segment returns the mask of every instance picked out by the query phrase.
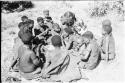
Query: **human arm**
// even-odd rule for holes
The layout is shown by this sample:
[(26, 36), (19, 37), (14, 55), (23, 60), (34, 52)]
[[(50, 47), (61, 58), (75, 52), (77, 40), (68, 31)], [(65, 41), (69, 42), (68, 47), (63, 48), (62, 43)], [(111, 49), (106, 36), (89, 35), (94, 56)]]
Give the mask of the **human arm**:
[(66, 43), (66, 49), (69, 50), (70, 49), (72, 44), (73, 44), (73, 41), (69, 40), (69, 41), (64, 43)]
[(10, 72), (17, 63), (19, 59), (19, 57), (16, 57), (12, 63), (9, 69)]
[(47, 32), (51, 29), (47, 29), (38, 35), (36, 36), (39, 37), (40, 37), (46, 34), (47, 34)]
[(80, 53), (81, 59), (84, 60), (88, 59), (90, 53), (92, 49), (91, 50), (91, 45), (88, 45), (88, 47), (82, 51)]
[(35, 55), (36, 54), (32, 52), (30, 55), (30, 57), (34, 65), (39, 66), (39, 65), (41, 61), (39, 57)]
[(36, 28), (32, 28), (33, 37), (34, 35), (35, 37), (35, 34), (34, 29)]
[(106, 56), (106, 60), (108, 63), (109, 56), (108, 58), (109, 54), (109, 37), (107, 37), (106, 40), (106, 54), (105, 52)]

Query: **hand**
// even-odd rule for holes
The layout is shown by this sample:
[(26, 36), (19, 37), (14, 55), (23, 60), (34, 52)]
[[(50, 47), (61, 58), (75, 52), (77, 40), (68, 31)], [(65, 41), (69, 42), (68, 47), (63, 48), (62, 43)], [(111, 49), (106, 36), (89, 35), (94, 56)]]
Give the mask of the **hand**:
[(42, 78), (47, 79), (45, 78), (50, 78), (50, 75), (44, 72), (45, 73), (41, 73), (42, 75), (41, 74)]

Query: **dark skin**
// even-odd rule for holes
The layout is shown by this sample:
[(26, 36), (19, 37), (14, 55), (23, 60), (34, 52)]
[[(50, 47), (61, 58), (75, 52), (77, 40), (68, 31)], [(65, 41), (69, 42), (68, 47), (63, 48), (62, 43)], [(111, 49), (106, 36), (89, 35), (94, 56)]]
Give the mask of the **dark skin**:
[[(54, 50), (50, 51), (47, 57), (48, 57), (44, 66), (44, 69), (41, 71), (43, 71), (42, 76), (43, 78), (47, 78), (50, 77), (51, 72), (50, 74), (49, 71), (50, 71), (54, 68), (59, 65), (63, 62), (63, 58), (65, 57), (64, 53), (61, 49), (61, 46), (53, 46), (56, 48)], [(50, 65), (50, 63), (51, 63), (51, 64)]]
[[(20, 46), (19, 49), (18, 53), (19, 55), (15, 58), (14, 63), (13, 62), (10, 69), (13, 69), (14, 66), (17, 62), (18, 60), (19, 64), (19, 68), (20, 68), (22, 72), (26, 72), (31, 73), (29, 72), (36, 73), (40, 71), (40, 70), (37, 69), (36, 71), (34, 68), (36, 66), (38, 66), (41, 61), (39, 58), (40, 57), (37, 57), (33, 51), (31, 49), (31, 44), (26, 45), (24, 47), (26, 47), (27, 50), (24, 49), (23, 46)], [(30, 62), (26, 62), (29, 60), (33, 60)], [(24, 60), (23, 56), (24, 57), (27, 56)], [(22, 66), (24, 65), (27, 67)], [(24, 53), (21, 52), (24, 51)], [(28, 66), (26, 66), (27, 64)], [(29, 64), (30, 65), (28, 65), (28, 64)], [(40, 69), (40, 68), (39, 67), (39, 69)]]

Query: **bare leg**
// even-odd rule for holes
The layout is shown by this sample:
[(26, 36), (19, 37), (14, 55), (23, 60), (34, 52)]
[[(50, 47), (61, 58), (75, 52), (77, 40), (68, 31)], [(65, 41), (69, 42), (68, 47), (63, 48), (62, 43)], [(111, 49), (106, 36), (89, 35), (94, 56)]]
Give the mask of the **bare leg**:
[(31, 73), (32, 74), (37, 74), (41, 72), (41, 68), (39, 66), (36, 70)]

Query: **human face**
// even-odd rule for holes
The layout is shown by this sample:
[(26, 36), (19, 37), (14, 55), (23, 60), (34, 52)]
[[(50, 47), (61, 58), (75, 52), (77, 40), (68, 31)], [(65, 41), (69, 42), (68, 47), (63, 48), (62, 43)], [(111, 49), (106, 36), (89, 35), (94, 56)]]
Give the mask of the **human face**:
[(107, 33), (104, 29), (106, 26), (103, 25), (102, 28), (102, 34), (104, 37)]
[(41, 26), (43, 26), (44, 22), (45, 21), (41, 21), (37, 23)]
[(68, 34), (65, 32), (63, 35), (63, 37), (64, 39), (68, 37)]
[(81, 30), (81, 28), (79, 27), (77, 27), (75, 28), (77, 32), (80, 32)]
[(28, 20), (29, 19), (25, 18), (21, 21), (25, 22), (28, 21)]
[(49, 17), (49, 13), (48, 12), (44, 12), (44, 16), (47, 17)]
[(84, 37), (83, 40), (85, 44), (88, 44), (90, 41), (88, 38)]
[(77, 45), (80, 46), (83, 44), (83, 40), (82, 39), (78, 39)]
[(59, 32), (60, 30), (57, 26), (56, 28), (55, 26), (54, 31)]

